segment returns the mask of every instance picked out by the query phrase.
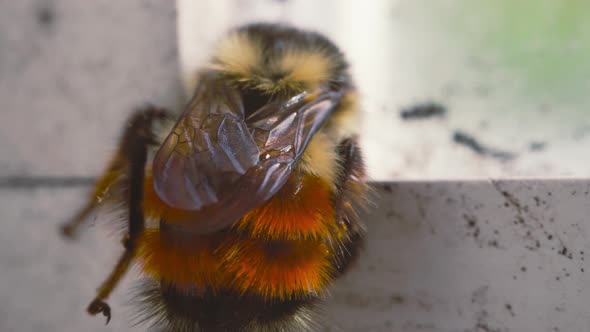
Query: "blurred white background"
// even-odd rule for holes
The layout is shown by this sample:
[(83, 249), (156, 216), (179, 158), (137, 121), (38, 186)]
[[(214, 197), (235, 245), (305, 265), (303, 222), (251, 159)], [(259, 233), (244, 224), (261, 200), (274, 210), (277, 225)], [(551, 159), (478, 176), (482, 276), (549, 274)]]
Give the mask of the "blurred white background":
[[(589, 177), (590, 120), (587, 93), (590, 86), (590, 24), (584, 14), (590, 12), (590, 5), (582, 1), (515, 1), (506, 0), (473, 2), (468, 0), (378, 0), (367, 2), (353, 0), (211, 1), (178, 0), (179, 48), (182, 69), (186, 83), (194, 69), (207, 60), (211, 46), (228, 29), (247, 22), (259, 21), (282, 22), (323, 32), (343, 49), (352, 64), (352, 71), (363, 97), (365, 115), (363, 142), (372, 179), (447, 179), (501, 177)], [(426, 120), (405, 121), (399, 117), (402, 109), (430, 102), (441, 104), (448, 110), (445, 117)], [(511, 161), (480, 154), (452, 140), (456, 132), (468, 135), (487, 147), (514, 155)]]

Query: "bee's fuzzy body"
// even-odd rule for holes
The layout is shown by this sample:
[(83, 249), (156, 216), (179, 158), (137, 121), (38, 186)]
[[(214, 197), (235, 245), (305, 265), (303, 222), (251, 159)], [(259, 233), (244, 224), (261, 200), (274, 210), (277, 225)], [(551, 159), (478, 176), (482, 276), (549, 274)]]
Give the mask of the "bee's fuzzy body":
[[(357, 142), (359, 109), (356, 90), (347, 71), (348, 67), (341, 52), (327, 39), (318, 34), (280, 25), (254, 24), (234, 30), (221, 42), (211, 61), (204, 70), (217, 72), (241, 91), (246, 111), (259, 108), (277, 95), (290, 96), (325, 85), (344, 91), (338, 106), (311, 140), (286, 183), (271, 199), (250, 211), (230, 227), (210, 234), (192, 234), (179, 229), (191, 216), (191, 211), (176, 209), (165, 203), (154, 190), (150, 164), (146, 168), (142, 205), (147, 227), (138, 238), (136, 260), (145, 276), (136, 296), (141, 319), (152, 323), (155, 330), (170, 331), (297, 331), (316, 330), (322, 323), (315, 315), (317, 306), (324, 296), (329, 285), (346, 270), (361, 246), (364, 228), (356, 213), (365, 201), (366, 193), (364, 166)], [(111, 182), (114, 175), (110, 174), (97, 187), (105, 187), (104, 181)]]

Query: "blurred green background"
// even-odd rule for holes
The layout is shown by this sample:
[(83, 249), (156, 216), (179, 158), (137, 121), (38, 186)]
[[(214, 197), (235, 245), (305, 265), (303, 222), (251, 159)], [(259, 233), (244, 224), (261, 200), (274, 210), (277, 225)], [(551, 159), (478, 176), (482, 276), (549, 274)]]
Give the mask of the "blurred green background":
[(453, 36), (457, 46), (463, 46), (468, 51), (486, 55), (486, 60), (492, 65), (496, 65), (513, 74), (513, 78), (518, 81), (520, 93), (533, 98), (551, 99), (556, 102), (579, 105), (570, 109), (586, 113), (590, 83), (590, 1), (578, 0), (561, 1), (557, 0), (493, 0), (475, 1), (463, 0), (461, 1), (432, 1), (433, 13), (440, 14), (439, 27)]

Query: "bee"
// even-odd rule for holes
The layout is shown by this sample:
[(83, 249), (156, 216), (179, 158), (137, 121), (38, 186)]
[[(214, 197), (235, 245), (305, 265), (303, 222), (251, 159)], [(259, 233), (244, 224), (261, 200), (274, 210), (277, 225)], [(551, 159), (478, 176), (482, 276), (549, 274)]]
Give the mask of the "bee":
[[(297, 331), (314, 330), (322, 325), (316, 313), (332, 282), (344, 273), (358, 254), (363, 242), (364, 227), (357, 212), (366, 205), (367, 189), (363, 159), (358, 142), (359, 99), (343, 54), (330, 40), (318, 33), (282, 25), (256, 23), (233, 29), (219, 43), (210, 61), (200, 69), (194, 94), (181, 115), (174, 120), (169, 111), (151, 106), (134, 113), (126, 125), (116, 153), (104, 174), (98, 180), (88, 202), (61, 230), (67, 237), (74, 237), (90, 212), (103, 205), (123, 208), (124, 214), (123, 253), (87, 308), (90, 315), (103, 314), (110, 321), (111, 310), (106, 300), (132, 264), (136, 264), (144, 276), (135, 295), (135, 304), (142, 320), (161, 331)], [(175, 121), (164, 135), (157, 134), (167, 121)]]

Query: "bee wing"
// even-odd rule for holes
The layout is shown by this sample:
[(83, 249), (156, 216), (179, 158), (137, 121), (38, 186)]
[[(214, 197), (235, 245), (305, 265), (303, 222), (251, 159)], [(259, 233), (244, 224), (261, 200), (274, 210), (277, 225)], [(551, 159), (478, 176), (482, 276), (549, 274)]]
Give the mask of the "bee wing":
[[(260, 175), (261, 179), (256, 179), (259, 183), (257, 194), (266, 200), (276, 193), (287, 179), (294, 163), (298, 161), (314, 134), (329, 116), (341, 97), (341, 93), (324, 89), (320, 89), (311, 93), (303, 93), (296, 96), (284, 103), (271, 103), (258, 110), (246, 120), (252, 131), (252, 135), (260, 150), (259, 166), (264, 176)], [(251, 177), (253, 181), (257, 177)]]
[(191, 210), (197, 210), (205, 206), (217, 203), (220, 199), (219, 194), (221, 188), (235, 181), (258, 162), (259, 150), (252, 138), (244, 121), (244, 112), (239, 92), (235, 89), (223, 84), (220, 80), (205, 76), (200, 84), (193, 99), (164, 142), (155, 156), (153, 164), (154, 186), (157, 193), (166, 203), (176, 208)]
[(210, 233), (227, 227), (248, 211), (272, 197), (288, 179), (293, 166), (300, 158), (311, 138), (335, 107), (342, 94), (325, 89), (310, 93), (302, 93), (287, 101), (274, 101), (261, 108), (246, 119), (238, 91), (214, 81), (205, 81), (173, 131), (165, 141), (154, 159), (154, 185), (157, 193), (163, 200), (173, 207), (195, 211), (188, 226), (195, 233)]

